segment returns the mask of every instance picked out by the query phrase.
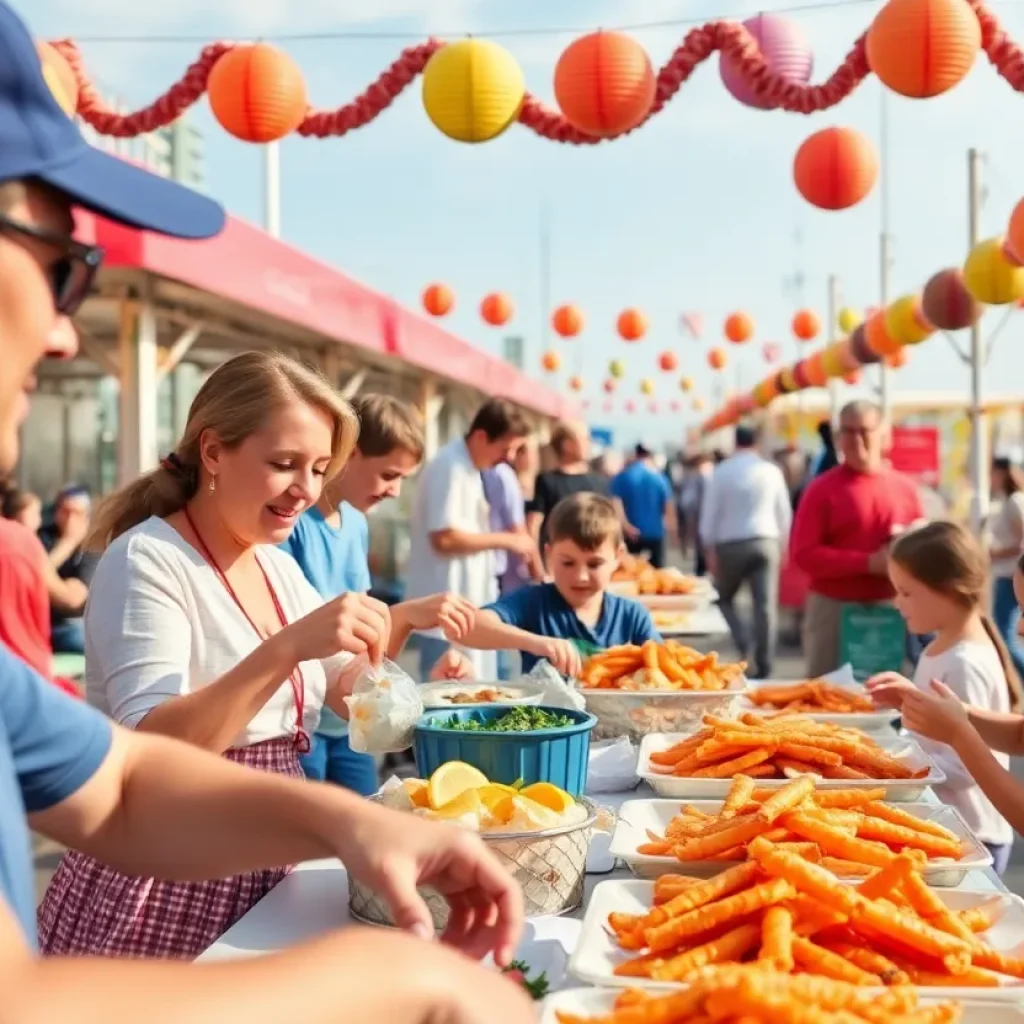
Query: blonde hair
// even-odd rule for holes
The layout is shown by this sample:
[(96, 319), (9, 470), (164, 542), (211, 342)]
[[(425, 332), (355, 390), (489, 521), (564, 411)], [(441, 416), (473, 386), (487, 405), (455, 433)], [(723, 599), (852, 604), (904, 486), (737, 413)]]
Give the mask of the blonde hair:
[(378, 394), (369, 394), (355, 398), (351, 403), (359, 423), (358, 449), (362, 455), (369, 457), (386, 456), (399, 449), (407, 451), (415, 457), (417, 461), (422, 461), (425, 453), (425, 441), (422, 419), (416, 409), (403, 403), (391, 396)]
[(584, 436), (585, 427), (579, 421), (565, 420), (558, 420), (552, 428), (549, 442), (556, 455), (560, 458), (567, 442), (580, 439)]
[(552, 511), (546, 525), (546, 538), (548, 545), (563, 540), (570, 540), (584, 551), (593, 552), (608, 540), (617, 548), (622, 542), (622, 531), (618, 513), (612, 502), (607, 498), (592, 492), (582, 492), (565, 498), (558, 502)]
[(1006, 681), (1012, 707), (1017, 710), (1024, 701), (1024, 690), (1004, 641), (995, 625), (986, 612), (988, 593), (988, 560), (975, 538), (965, 527), (950, 521), (934, 521), (918, 528), (912, 529), (898, 538), (891, 549), (890, 559), (913, 578), (929, 589), (954, 601), (965, 609), (978, 612), (985, 630), (997, 652)]
[(348, 459), (358, 438), (358, 422), (353, 411), (320, 373), (278, 352), (255, 351), (240, 354), (220, 365), (202, 384), (191, 405), (184, 433), (173, 453), (157, 468), (115, 492), (98, 508), (88, 546), (101, 550), (123, 533), (152, 516), (164, 518), (182, 509), (195, 495), (200, 484), (202, 435), (212, 430), (227, 448), (236, 448), (264, 425), (271, 414), (296, 398), (327, 414), (333, 420), (331, 462), (326, 473), (327, 480), (337, 473)]

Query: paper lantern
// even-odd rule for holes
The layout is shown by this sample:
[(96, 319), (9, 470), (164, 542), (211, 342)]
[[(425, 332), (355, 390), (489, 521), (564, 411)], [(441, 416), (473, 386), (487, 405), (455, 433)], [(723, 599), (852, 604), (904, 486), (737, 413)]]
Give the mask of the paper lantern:
[(839, 312), (837, 320), (838, 327), (844, 334), (848, 334), (854, 330), (862, 321), (862, 317), (856, 310), (849, 307), (844, 307)]
[(620, 360), (612, 360), (609, 364), (608, 371), (611, 377), (618, 379), (624, 377), (626, 371), (625, 364)]
[(1009, 262), (1018, 266), (1024, 265), (1024, 199), (1016, 204), (1011, 214), (1004, 243), (1004, 254)]
[(922, 297), (922, 313), (939, 330), (958, 330), (970, 326), (980, 317), (982, 309), (964, 285), (962, 274), (960, 268), (948, 268), (933, 275), (926, 284)]
[(797, 362), (792, 369), (793, 378), (797, 386), (797, 390), (804, 390), (812, 386), (808, 373), (807, 360), (804, 359)]
[(578, 130), (588, 135), (605, 138), (628, 132), (647, 118), (655, 98), (656, 80), (649, 58), (641, 45), (622, 33), (598, 31), (579, 38), (569, 45), (560, 57), (555, 68), (554, 89), (556, 100), (566, 120)]
[(792, 332), (797, 339), (803, 341), (813, 340), (818, 334), (820, 330), (820, 322), (817, 316), (811, 309), (801, 309), (794, 315), (791, 325)]
[[(802, 83), (809, 82), (813, 69), (813, 53), (802, 28), (793, 20), (774, 14), (759, 14), (741, 23), (756, 41), (770, 72), (788, 81)], [(758, 98), (754, 87), (749, 83), (738, 62), (723, 52), (719, 60), (719, 70), (724, 85), (732, 96), (745, 105), (758, 109), (772, 109), (776, 104)]]
[(514, 311), (514, 306), (509, 296), (501, 292), (487, 294), (481, 303), (480, 312), (483, 321), (492, 326), (503, 326), (512, 318)]
[(1024, 268), (1016, 267), (1007, 260), (1003, 251), (1003, 238), (997, 237), (980, 242), (971, 250), (963, 267), (963, 281), (970, 294), (979, 302), (991, 305), (1004, 305), (1024, 298)]
[(631, 414), (635, 412), (637, 407), (636, 402), (631, 399), (627, 399), (624, 404), (624, 412)]
[(569, 381), (569, 388), (575, 392), (579, 392), (584, 389), (585, 383), (581, 377), (577, 376), (572, 376)]
[(898, 345), (911, 345), (920, 343), (934, 333), (934, 328), (925, 317), (922, 311), (920, 299), (917, 295), (907, 295), (896, 300), (884, 311), (886, 334)]
[(709, 366), (716, 371), (721, 370), (726, 366), (727, 358), (725, 351), (720, 348), (712, 348), (707, 355), (707, 361)]
[(56, 48), (45, 42), (39, 40), (35, 46), (41, 62), (44, 79), (61, 109), (70, 117), (74, 116), (77, 110), (79, 94), (79, 87), (77, 79), (69, 63)]
[(845, 341), (830, 344), (823, 349), (820, 354), (820, 359), (824, 374), (827, 379), (839, 377), (852, 368), (844, 357), (845, 352), (849, 350)]
[(796, 153), (793, 171), (795, 185), (805, 200), (818, 208), (828, 210), (841, 210), (854, 206), (869, 194), (875, 183), (878, 173), (878, 158), (874, 146), (865, 136), (851, 128), (831, 127), (814, 133), (803, 142)]
[(886, 324), (885, 311), (880, 311), (871, 316), (865, 323), (865, 340), (870, 350), (880, 357), (884, 357), (890, 355), (901, 347), (900, 343), (890, 336)]
[(842, 377), (845, 383), (851, 386), (856, 386), (861, 382), (862, 376), (862, 371), (859, 368), (846, 374)]
[(658, 411), (658, 404), (655, 400), (648, 403), (647, 409), (649, 413), (656, 414)]
[(886, 356), (884, 360), (887, 366), (893, 369), (899, 369), (905, 366), (909, 358), (909, 354), (907, 348), (900, 348), (895, 352), (888, 356)]
[(734, 344), (740, 344), (746, 342), (753, 335), (755, 328), (752, 318), (744, 312), (734, 312), (727, 316), (724, 322), (723, 331), (726, 338)]
[(680, 388), (684, 393), (688, 393), (692, 391), (694, 386), (694, 382), (692, 378), (684, 375), (680, 380), (679, 384)]
[(775, 381), (779, 394), (784, 394), (791, 393), (798, 390), (798, 385), (794, 377), (792, 366), (780, 370), (775, 377)]
[(654, 393), (655, 387), (654, 382), (649, 379), (642, 379), (639, 386), (641, 393), (648, 396)]
[(224, 130), (241, 140), (254, 143), (266, 143), (278, 140), (296, 130), (305, 117), (309, 105), (303, 75), (297, 64), (284, 52), (266, 43), (238, 44), (222, 55), (213, 66), (207, 79), (207, 94), (213, 115)]
[(632, 342), (642, 339), (646, 333), (648, 324), (646, 318), (642, 312), (633, 308), (628, 308), (619, 314), (617, 321), (617, 331), (624, 340)]
[(454, 305), (455, 297), (451, 289), (443, 284), (431, 284), (424, 291), (422, 297), (422, 303), (426, 311), (433, 316), (440, 317), (450, 312)]
[(777, 376), (772, 376), (760, 382), (753, 390), (752, 395), (755, 404), (759, 407), (766, 407), (781, 393), (778, 384)]
[(673, 400), (669, 403), (669, 407), (672, 412), (677, 413), (682, 409), (682, 403), (678, 400)]
[(876, 16), (866, 35), (866, 56), (869, 67), (886, 87), (901, 95), (913, 98), (926, 98), (936, 96), (954, 87), (969, 73), (980, 50), (982, 38), (978, 17), (965, 0), (889, 0)]
[[(561, 357), (558, 352), (549, 350), (542, 355), (541, 362), (542, 366), (545, 371), (550, 373), (557, 372), (561, 366)], [(573, 378), (573, 381), (578, 381), (580, 378)], [(579, 390), (579, 388), (573, 388), (573, 390)], [(572, 386), (572, 381), (569, 385)]]
[(867, 341), (866, 324), (861, 324), (850, 334), (848, 341), (852, 356), (862, 365), (870, 365), (880, 362), (881, 356), (872, 350)]
[(604, 413), (608, 414), (612, 413), (614, 407), (612, 401), (605, 401), (602, 405), (602, 409)]
[(614, 393), (617, 387), (617, 380), (608, 378), (604, 381), (602, 386), (605, 393), (610, 394)]
[(499, 136), (518, 118), (525, 94), (525, 81), (522, 71), (514, 57), (506, 49), (491, 41), (478, 38), (468, 38), (446, 44), (429, 58), (423, 73), (422, 102), (429, 119), (441, 132), (453, 140), (469, 143), (484, 142)]
[(563, 338), (571, 338), (576, 336), (582, 331), (584, 324), (584, 318), (582, 313), (575, 305), (564, 305), (557, 308), (552, 317), (552, 326), (556, 333)]
[(693, 411), (698, 412), (702, 412), (705, 406), (704, 400), (698, 397), (693, 399), (692, 403), (692, 407)]
[(765, 343), (762, 350), (764, 360), (770, 364), (778, 361), (781, 355), (781, 351), (779, 345), (772, 343)]
[(660, 369), (665, 372), (672, 372), (676, 370), (678, 366), (678, 359), (674, 352), (670, 351), (666, 351), (659, 354), (658, 362)]
[(823, 356), (823, 349), (811, 354), (805, 361), (805, 374), (811, 386), (816, 387), (823, 387), (827, 383), (828, 377), (824, 363)]

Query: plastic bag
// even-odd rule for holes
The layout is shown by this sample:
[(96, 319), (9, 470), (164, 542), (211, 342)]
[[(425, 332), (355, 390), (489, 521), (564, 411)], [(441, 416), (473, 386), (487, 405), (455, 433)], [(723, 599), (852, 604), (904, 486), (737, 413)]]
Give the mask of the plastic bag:
[(569, 683), (565, 682), (557, 670), (547, 660), (539, 661), (525, 678), (529, 681), (542, 686), (544, 691), (541, 704), (546, 707), (553, 707), (581, 711), (585, 710), (585, 698)]
[(349, 727), (349, 742), (352, 750), (360, 753), (375, 754), (396, 753), (406, 749), (412, 745), (415, 726), (425, 711), (416, 684), (397, 664), (385, 660), (380, 668), (375, 668), (366, 660), (350, 695), (343, 699), (350, 710)]

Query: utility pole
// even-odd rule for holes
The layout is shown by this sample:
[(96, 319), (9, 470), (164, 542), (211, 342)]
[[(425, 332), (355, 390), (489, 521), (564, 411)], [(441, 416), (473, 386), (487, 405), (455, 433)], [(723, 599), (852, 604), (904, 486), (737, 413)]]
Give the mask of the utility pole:
[[(971, 400), (970, 406), (971, 426), (971, 455), (973, 492), (971, 506), (971, 525), (975, 533), (980, 536), (988, 509), (989, 484), (987, 430), (987, 421), (982, 408), (982, 373), (985, 359), (980, 320), (978, 317), (971, 326), (970, 335)], [(979, 241), (980, 229), (979, 221), (982, 198), (982, 187), (980, 177), (981, 156), (975, 148), (968, 150), (968, 241), (969, 251), (973, 250)]]
[[(879, 267), (880, 277), (879, 308), (883, 310), (887, 308), (889, 298), (891, 265), (888, 172), (888, 133), (887, 88), (882, 85), (881, 92), (880, 141), (881, 161), (881, 180), (880, 184), (881, 216), (880, 246), (879, 253), (880, 263)], [(891, 372), (886, 362), (883, 358), (878, 364), (879, 370), (879, 397), (884, 421), (888, 421), (891, 407), (890, 390)]]
[[(826, 344), (829, 345), (836, 341), (838, 313), (841, 302), (841, 296), (839, 279), (836, 274), (830, 274), (828, 278), (827, 317)], [(831, 378), (828, 383), (830, 406), (830, 421), (834, 422), (838, 412), (839, 385), (837, 380)]]
[(281, 233), (281, 188), (280, 165), (280, 142), (275, 141), (264, 144), (264, 229), (271, 237), (279, 238)]

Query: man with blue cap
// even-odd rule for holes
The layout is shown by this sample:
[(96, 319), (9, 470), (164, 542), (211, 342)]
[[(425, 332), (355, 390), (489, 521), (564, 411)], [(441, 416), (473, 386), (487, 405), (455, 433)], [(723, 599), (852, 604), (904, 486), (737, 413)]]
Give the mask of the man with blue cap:
[[(476, 836), (464, 830), (389, 811), (342, 789), (251, 770), (174, 740), (120, 729), (91, 708), (66, 696), (0, 647), (0, 1018), (5, 1022), (102, 1022), (145, 1018), (150, 1024), (201, 1020), (281, 1021), (298, 1013), (307, 1024), (339, 1020), (417, 1023), (440, 1020), (525, 1024), (534, 1017), (531, 1003), (516, 985), (421, 937), (432, 937), (431, 917), (416, 888), (426, 884), (445, 893), (452, 910), (449, 938), (474, 958), (493, 950), (500, 963), (510, 961), (521, 925), (521, 900), (514, 883)], [(89, 292), (103, 253), (74, 239), (73, 208), (82, 207), (128, 226), (189, 239), (205, 239), (221, 231), (225, 217), (218, 204), (88, 146), (49, 91), (30, 35), (9, 6), (0, 1), (0, 472), (9, 472), (18, 456), (18, 431), (38, 360), (69, 332), (69, 319)], [(37, 832), (99, 858), (124, 872), (178, 879), (204, 879), (324, 857), (339, 857), (354, 875), (381, 893), (406, 934), (350, 929), (336, 931), (276, 956), (207, 966), (37, 957), (29, 823)]]

